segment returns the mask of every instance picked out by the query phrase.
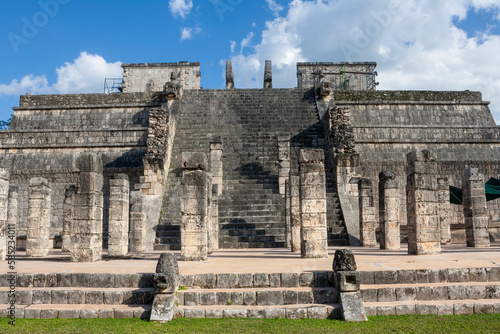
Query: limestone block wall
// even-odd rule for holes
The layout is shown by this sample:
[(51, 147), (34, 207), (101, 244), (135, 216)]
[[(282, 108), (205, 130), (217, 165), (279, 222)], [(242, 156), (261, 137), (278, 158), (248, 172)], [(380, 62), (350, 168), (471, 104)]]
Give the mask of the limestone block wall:
[(376, 90), (376, 85), (374, 84), (375, 76), (374, 71), (377, 64), (374, 62), (359, 62), (349, 63), (341, 62), (337, 63), (329, 62), (301, 62), (297, 64), (297, 87), (301, 88), (312, 87), (322, 81), (326, 81), (331, 83), (333, 89), (360, 90)]
[[(337, 106), (348, 106), (351, 110), (356, 150), (361, 155), (358, 171), (361, 176), (376, 182), (381, 171), (392, 170), (396, 172), (400, 199), (400, 221), (404, 232), (406, 228), (407, 213), (406, 215), (405, 172), (406, 154), (415, 149), (427, 149), (435, 154), (437, 165), (437, 175), (442, 178), (447, 178), (450, 185), (461, 187), (463, 172), (468, 166), (478, 168), (480, 172), (485, 174), (485, 179), (500, 176), (500, 165), (496, 160), (500, 153), (500, 133), (490, 113), (487, 102), (482, 101), (481, 93), (475, 92), (380, 91), (374, 92), (344, 92), (334, 91), (333, 95)], [(449, 219), (451, 224), (453, 242), (465, 240), (464, 219), (461, 205), (451, 205)], [(493, 222), (500, 220), (500, 206), (495, 200), (487, 204), (488, 214)], [(374, 188), (374, 202), (378, 202), (378, 188)]]
[[(147, 92), (162, 91), (163, 87), (166, 82), (176, 82), (180, 83), (181, 87), (185, 89), (199, 89), (201, 84), (200, 62), (181, 62), (179, 63), (152, 63), (130, 64), (123, 64), (123, 92), (127, 93), (132, 92)], [(174, 77), (171, 76), (173, 71)]]
[(118, 173), (124, 173), (129, 176), (132, 186), (138, 182), (143, 169), (142, 159), (146, 151), (147, 128), (149, 123), (149, 111), (161, 105), (162, 97), (157, 93), (136, 93), (124, 94), (115, 94), (30, 95), (21, 96), (19, 106), (15, 110), (10, 129), (6, 131), (0, 131), (0, 166), (11, 171), (11, 184), (19, 188), (19, 212), (18, 237), (22, 239), (26, 237), (28, 206), (28, 197), (29, 179), (33, 177), (42, 177), (48, 179), (51, 185), (51, 213), (50, 238), (56, 240), (51, 246), (61, 247), (64, 214), (63, 209), (66, 188), (77, 183), (77, 175), (75, 171), (75, 157), (85, 151), (94, 151), (101, 156), (104, 169), (104, 241), (106, 247), (109, 194), (109, 176)]

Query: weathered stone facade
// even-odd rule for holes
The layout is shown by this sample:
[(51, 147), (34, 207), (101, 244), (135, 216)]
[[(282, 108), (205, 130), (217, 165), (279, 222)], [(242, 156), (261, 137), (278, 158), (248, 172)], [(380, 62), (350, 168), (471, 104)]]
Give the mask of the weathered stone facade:
[[(102, 196), (102, 213), (97, 214), (102, 233), (104, 250), (113, 244), (113, 217), (111, 188), (114, 175), (126, 174), (130, 183), (129, 244), (132, 252), (181, 249), (182, 152), (200, 152), (209, 157), (212, 182), (218, 185), (218, 222), (211, 225), (218, 228), (218, 244), (219, 248), (285, 247), (288, 232), (285, 215), (290, 217), (290, 242), (293, 251), (301, 249), (297, 237), (300, 208), (298, 192), (299, 152), (303, 149), (316, 149), (325, 151), (326, 237), (330, 245), (353, 244), (363, 238), (364, 219), (367, 196), (357, 182), (362, 178), (377, 184), (379, 172), (393, 170), (398, 188), (391, 190), (396, 201), (393, 220), (399, 222), (403, 239), (408, 216), (405, 173), (406, 155), (414, 149), (432, 151), (436, 158), (436, 176), (457, 187), (464, 187), (462, 176), (466, 168), (477, 168), (480, 174), (491, 176), (500, 175), (500, 162), (496, 159), (500, 145), (500, 133), (480, 92), (392, 91), (375, 91), (374, 63), (298, 63), (298, 89), (273, 89), (270, 62), (264, 71), (266, 89), (234, 89), (234, 76), (228, 62), (227, 89), (201, 89), (198, 63), (163, 64), (124, 64), (123, 94), (22, 95), (8, 131), (0, 131), (0, 167), (10, 171), (9, 184), (18, 188), (18, 221), (16, 233), (21, 248), (29, 230), (29, 180), (34, 177), (46, 178), (51, 187), (48, 244), (68, 250), (73, 247), (69, 241), (79, 214), (79, 193), (71, 194), (71, 186), (79, 185), (78, 157), (85, 152), (98, 154), (102, 161), (102, 187), (86, 198)], [(465, 242), (465, 216), (462, 206), (445, 204), (446, 182), (439, 189), (441, 242)], [(500, 223), (500, 204), (489, 201), (485, 214), (491, 221), (489, 230)], [(290, 185), (290, 208), (285, 214), (284, 184), (288, 177)], [(376, 185), (372, 193), (375, 206), (384, 198)], [(216, 136), (224, 143), (224, 150), (212, 141)], [(336, 125), (330, 121), (340, 114), (342, 120)], [(374, 211), (374, 220), (381, 221), (379, 210)]]

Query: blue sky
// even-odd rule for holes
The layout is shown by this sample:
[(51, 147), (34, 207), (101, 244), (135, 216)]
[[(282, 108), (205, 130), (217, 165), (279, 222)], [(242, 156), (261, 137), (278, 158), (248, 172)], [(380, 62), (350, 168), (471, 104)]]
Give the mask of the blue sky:
[(261, 87), (265, 58), (273, 61), (274, 87), (292, 87), (296, 85), (295, 62), (300, 61), (377, 61), (381, 89), (481, 90), (485, 100), (492, 100), (491, 108), (498, 123), (500, 119), (500, 66), (496, 60), (500, 52), (500, 0), (309, 0), (106, 0), (5, 0), (0, 3), (0, 119), (7, 119), (12, 112), (11, 108), (18, 105), (19, 95), (29, 92), (36, 94), (59, 93), (102, 92), (105, 77), (121, 76), (121, 63), (201, 61), (202, 83), (203, 88), (224, 88), (223, 65), (225, 59), (233, 59), (236, 88)]

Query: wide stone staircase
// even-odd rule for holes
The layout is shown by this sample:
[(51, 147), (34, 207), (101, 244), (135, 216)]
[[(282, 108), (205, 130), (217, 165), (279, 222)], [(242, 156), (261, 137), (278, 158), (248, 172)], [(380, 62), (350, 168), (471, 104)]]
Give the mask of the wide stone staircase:
[[(325, 148), (323, 129), (319, 119), (312, 92), (304, 89), (278, 89), (268, 90), (256, 89), (254, 90), (195, 90), (185, 91), (183, 96), (178, 102), (178, 111), (175, 116), (177, 124), (171, 163), (161, 214), (160, 223), (157, 228), (156, 250), (180, 250), (180, 179), (182, 174), (181, 163), (182, 152), (209, 152), (210, 139), (217, 135), (223, 141), (223, 193), (219, 200), (220, 248), (242, 248), (285, 247), (285, 205), (283, 196), (279, 194), (278, 181), (278, 150), (277, 143), (280, 136), (290, 137), (291, 153), (291, 169), (298, 170), (297, 159), (298, 150), (302, 148)], [(328, 235), (330, 244), (345, 244), (347, 237), (331, 171), (331, 166), (327, 160)]]
[[(323, 319), (341, 317), (341, 308), (338, 302), (338, 291), (334, 288), (333, 271), (307, 272), (215, 273), (180, 275), (177, 296), (178, 309), (175, 317), (204, 318), (278, 318), (300, 319), (304, 318)], [(358, 271), (366, 315), (378, 315), (431, 314), (436, 315), (500, 313), (500, 267), (485, 268)], [(55, 273), (51, 274), (17, 274), (15, 313), (17, 318), (149, 318), (154, 291), (153, 286), (153, 274), (122, 274)], [(8, 274), (0, 274), (0, 317), (6, 317), (10, 304)]]
[[(97, 274), (79, 273), (55, 273), (51, 274), (17, 274), (17, 285), (15, 289), (15, 318), (40, 318), (44, 319), (59, 318), (140, 318), (149, 319), (150, 312), (154, 294), (153, 283), (153, 274), (115, 274), (101, 273)], [(10, 285), (7, 279), (8, 274), (1, 274), (0, 279), (0, 317), (7, 317), (10, 300)]]

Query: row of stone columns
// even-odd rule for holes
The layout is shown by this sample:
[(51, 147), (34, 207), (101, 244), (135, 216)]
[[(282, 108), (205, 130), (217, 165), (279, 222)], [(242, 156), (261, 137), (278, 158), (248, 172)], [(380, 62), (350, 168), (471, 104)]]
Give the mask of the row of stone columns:
[[(102, 256), (103, 212), (103, 185), (102, 162), (96, 154), (83, 154), (78, 157), (76, 162), (78, 177), (77, 185), (67, 186), (63, 208), (62, 252), (70, 252), (72, 262), (92, 262), (100, 260)], [(108, 256), (123, 256), (130, 252), (145, 252), (146, 236), (146, 215), (143, 205), (143, 197), (139, 190), (130, 192), (130, 183), (126, 174), (116, 174), (110, 181), (110, 187), (108, 237)], [(26, 253), (28, 257), (47, 257), (50, 247), (51, 187), (49, 180), (42, 178), (34, 178), (30, 180), (28, 206), (28, 220)], [(0, 208), (2, 198), (0, 194)]]
[[(406, 184), (408, 243), (408, 253), (416, 255), (437, 254), (441, 252), (441, 244), (451, 243), (450, 218), (449, 187), (447, 178), (438, 178), (437, 162), (430, 151), (411, 151), (407, 156), (407, 166), (406, 170), (407, 180)], [(388, 250), (400, 250), (399, 197), (399, 189), (395, 171), (385, 171), (379, 174), (379, 222), (375, 221), (372, 182), (367, 179), (362, 179), (358, 182), (359, 192), (360, 222), (362, 245), (371, 247), (377, 245), (375, 230), (379, 225), (380, 237), (380, 248)], [(463, 206), (468, 247), (489, 247), (488, 220), (486, 212), (486, 201), (484, 187), (484, 176), (474, 168), (465, 170), (463, 177)]]

